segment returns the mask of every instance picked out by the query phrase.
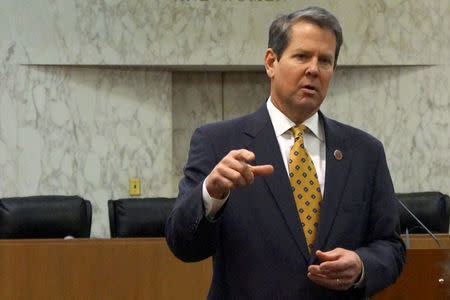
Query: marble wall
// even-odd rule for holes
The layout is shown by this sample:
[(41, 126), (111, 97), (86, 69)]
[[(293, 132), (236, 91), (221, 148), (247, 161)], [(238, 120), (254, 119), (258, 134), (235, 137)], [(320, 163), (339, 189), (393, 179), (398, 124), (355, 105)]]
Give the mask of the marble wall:
[(377, 137), (384, 143), (395, 186), (398, 192), (437, 190), (450, 194), (448, 182), (450, 165), (449, 134), (450, 38), (448, 34), (450, 7), (448, 0), (406, 1), (336, 1), (166, 0), (35, 0), (2, 0), (0, 22), (0, 196), (17, 196), (41, 194), (78, 194), (93, 203), (92, 237), (109, 237), (107, 200), (128, 197), (128, 177), (141, 177), (142, 196), (175, 196), (194, 128), (201, 124), (231, 118), (252, 111), (268, 98), (269, 82), (262, 67), (269, 23), (277, 15), (312, 3), (331, 9), (341, 21), (345, 39), (338, 69), (332, 82), (323, 110), (328, 116), (363, 129)]
[(2, 41), (14, 47), (15, 61), (22, 63), (47, 64), (92, 64), (190, 66), (194, 65), (223, 66), (246, 66), (257, 67), (261, 65), (260, 54), (265, 50), (267, 43), (267, 34), (270, 23), (277, 15), (310, 5), (317, 5), (328, 9), (337, 15), (345, 31), (344, 51), (341, 56), (341, 62), (346, 65), (373, 65), (436, 64), (448, 61), (448, 36), (450, 5), (448, 0), (407, 1), (401, 0), (382, 0), (370, 1), (350, 0), (342, 1), (320, 0), (312, 1), (300, 0), (88, 0), (2, 0), (2, 9), (0, 13), (0, 29)]
[(128, 177), (140, 177), (142, 193), (147, 196), (173, 195), (171, 152), (172, 148), (172, 136), (171, 73), (141, 69), (122, 69), (30, 66), (8, 66), (3, 64), (0, 88), (0, 188), (1, 196), (15, 196), (56, 194), (65, 195), (79, 195), (92, 202), (93, 210), (92, 236), (102, 237), (109, 235), (107, 200), (128, 197)]

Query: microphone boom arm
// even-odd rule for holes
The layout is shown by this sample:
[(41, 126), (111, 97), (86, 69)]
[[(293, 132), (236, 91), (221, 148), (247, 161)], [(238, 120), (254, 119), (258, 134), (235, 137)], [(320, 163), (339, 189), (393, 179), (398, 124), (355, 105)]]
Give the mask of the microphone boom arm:
[(435, 240), (439, 247), (440, 248), (442, 248), (440, 243), (437, 237), (421, 222), (408, 208), (400, 199), (397, 199), (398, 201), (402, 206), (414, 219), (419, 224), (424, 228), (431, 237)]

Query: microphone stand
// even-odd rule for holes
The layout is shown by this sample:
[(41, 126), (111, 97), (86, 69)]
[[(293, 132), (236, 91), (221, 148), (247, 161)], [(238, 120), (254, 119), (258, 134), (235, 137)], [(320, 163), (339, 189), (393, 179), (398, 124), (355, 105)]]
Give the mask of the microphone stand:
[[(436, 236), (415, 216), (413, 212), (411, 212), (405, 204), (399, 199), (397, 199), (398, 201), (407, 212), (413, 217), (416, 222), (424, 228), (431, 237), (435, 240), (439, 247), (440, 248), (442, 248), (440, 243)], [(407, 248), (409, 248), (409, 238), (408, 229), (406, 229), (407, 244)]]

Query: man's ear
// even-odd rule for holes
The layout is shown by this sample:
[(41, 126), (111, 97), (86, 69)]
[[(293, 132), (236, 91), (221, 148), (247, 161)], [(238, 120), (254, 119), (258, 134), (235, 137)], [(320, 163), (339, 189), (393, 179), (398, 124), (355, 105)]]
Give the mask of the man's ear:
[(275, 69), (278, 62), (276, 53), (274, 52), (272, 48), (268, 48), (266, 51), (264, 59), (266, 72), (268, 77), (272, 79), (275, 73)]

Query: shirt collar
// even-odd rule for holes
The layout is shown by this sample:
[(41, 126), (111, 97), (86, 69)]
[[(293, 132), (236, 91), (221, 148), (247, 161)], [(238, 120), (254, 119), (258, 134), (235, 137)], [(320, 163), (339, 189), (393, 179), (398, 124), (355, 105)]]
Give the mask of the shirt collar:
[[(274, 127), (275, 133), (277, 137), (283, 134), (296, 124), (292, 121), (277, 108), (273, 104), (270, 97), (267, 101), (267, 107), (270, 118)], [(321, 141), (324, 141), (324, 134), (323, 127), (320, 120), (318, 113), (316, 113), (302, 123)]]

